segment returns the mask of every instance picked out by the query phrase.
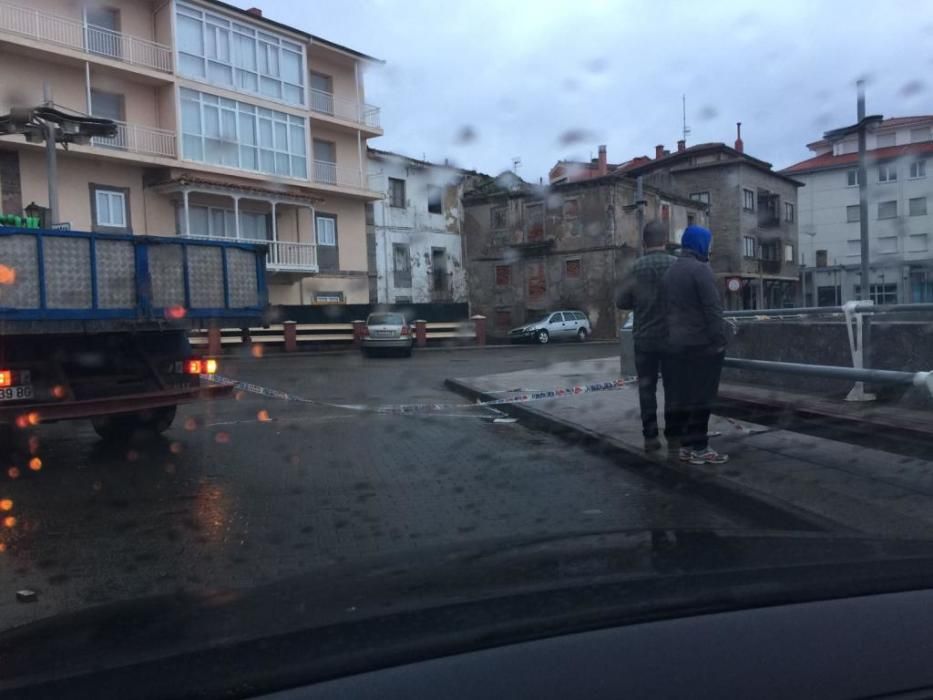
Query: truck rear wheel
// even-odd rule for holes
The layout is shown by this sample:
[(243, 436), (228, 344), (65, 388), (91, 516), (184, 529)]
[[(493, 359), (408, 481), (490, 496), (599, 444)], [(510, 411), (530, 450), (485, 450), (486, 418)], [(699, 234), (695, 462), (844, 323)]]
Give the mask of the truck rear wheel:
[(141, 434), (156, 435), (163, 433), (171, 426), (176, 414), (176, 406), (168, 406), (130, 414), (121, 414), (95, 417), (91, 419), (94, 430), (103, 440), (126, 440)]

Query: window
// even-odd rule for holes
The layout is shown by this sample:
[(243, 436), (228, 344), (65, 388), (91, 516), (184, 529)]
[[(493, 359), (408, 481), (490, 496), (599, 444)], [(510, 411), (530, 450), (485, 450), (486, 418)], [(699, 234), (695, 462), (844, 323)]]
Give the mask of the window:
[(343, 292), (317, 292), (315, 295), (315, 303), (320, 304), (341, 304), (345, 303), (345, 298)]
[(91, 184), (91, 199), (93, 227), (94, 231), (117, 232), (130, 232), (129, 213), (127, 209), (128, 189), (99, 186)]
[[(190, 235), (214, 238), (236, 238), (237, 230), (234, 209), (197, 205), (190, 205), (188, 213), (188, 218), (191, 228)], [(266, 214), (240, 210), (240, 239), (261, 241), (269, 239), (269, 234)], [(178, 230), (183, 232), (185, 227), (184, 216), (184, 209), (179, 206), (178, 213), (179, 221)]]
[(751, 211), (755, 211), (755, 193), (751, 190), (747, 189), (743, 189), (743, 206), (745, 210)]
[(931, 137), (931, 132), (930, 127), (922, 127), (918, 128), (914, 128), (910, 130), (910, 137), (911, 143), (916, 143), (929, 141)]
[(851, 187), (857, 186), (859, 184), (858, 169), (851, 169), (847, 171), (847, 185)]
[(765, 261), (780, 261), (780, 244), (774, 241), (768, 242), (762, 243), (760, 247), (760, 258)]
[(846, 207), (846, 212), (847, 222), (851, 223), (860, 221), (860, 205), (850, 205)]
[(876, 147), (879, 148), (891, 147), (896, 145), (896, 133), (888, 133), (886, 134), (881, 134), (877, 135), (876, 140)]
[(925, 160), (920, 160), (910, 163), (910, 178), (922, 178), (926, 177), (925, 166)]
[(115, 39), (115, 32), (120, 32), (120, 15), (119, 10), (102, 7), (88, 7), (85, 15), (88, 28), (86, 36), (87, 47), (90, 52), (118, 59), (122, 58), (123, 42)]
[[(870, 284), (869, 297), (871, 301), (878, 305), (889, 305), (898, 303), (898, 285), (895, 283), (876, 284)], [(854, 291), (857, 297), (861, 298), (861, 285), (855, 284)]]
[(785, 244), (784, 251), (784, 262), (789, 263), (794, 263), (794, 248), (792, 244)]
[(755, 238), (751, 236), (746, 236), (743, 238), (744, 248), (744, 257), (749, 258), (757, 258), (757, 242)]
[(909, 198), (909, 216), (923, 216), (927, 214), (927, 201), (926, 197)]
[(233, 168), (304, 179), (308, 178), (306, 146), (306, 121), (301, 118), (276, 111), (256, 107), (248, 104), (182, 88), (181, 92), (182, 132), (182, 152), (185, 159)]
[(581, 259), (570, 259), (565, 261), (565, 279), (579, 279), (581, 276)]
[(548, 323), (561, 323), (565, 321), (564, 317), (562, 313), (553, 313), (548, 320)]
[(710, 194), (707, 190), (707, 192), (699, 192), (691, 193), (689, 196), (690, 199), (708, 205), (710, 204)]
[(816, 267), (827, 267), (828, 263), (828, 250), (817, 250), (815, 253), (816, 263)]
[(406, 208), (405, 180), (388, 177), (389, 191), (389, 206), (396, 208)]
[(289, 104), (303, 106), (305, 102), (304, 88), (305, 58), (303, 46), (244, 24), (181, 3), (177, 5), (178, 70), (182, 75), (226, 88), (255, 94)]
[(908, 236), (907, 245), (907, 253), (926, 253), (928, 250), (928, 234), (912, 234)]
[(412, 284), (410, 249), (409, 245), (396, 243), (392, 245), (393, 251), (393, 283), (395, 287), (402, 288), (410, 288)]
[(535, 242), (543, 240), (544, 236), (544, 213), (542, 204), (538, 204), (526, 205), (525, 209), (526, 225), (526, 242)]
[(896, 200), (891, 200), (878, 203), (878, 219), (889, 219), (897, 217), (897, 204)]
[(861, 253), (861, 239), (848, 239), (847, 242), (847, 256), (852, 257), (860, 257)]
[(577, 198), (569, 198), (563, 201), (563, 217), (566, 219), (574, 219), (578, 217), (579, 213), (579, 202)]
[(442, 214), (442, 190), (440, 187), (431, 185), (428, 189), (427, 195), (428, 199), (428, 212), (435, 214)]
[(499, 308), (495, 310), (495, 327), (500, 330), (507, 330), (511, 328), (512, 322), (511, 310), (507, 308)]
[(490, 225), (493, 230), (499, 230), (507, 228), (508, 224), (508, 208), (505, 206), (500, 206), (494, 207), (490, 210)]
[(841, 288), (838, 286), (821, 286), (817, 287), (817, 306), (841, 306)]
[(337, 173), (337, 148), (335, 142), (318, 139), (312, 139), (313, 171), (313, 179), (317, 182), (334, 185), (338, 184)]
[(896, 236), (883, 236), (878, 238), (878, 252), (881, 254), (893, 254), (898, 252), (898, 240)]
[(785, 203), (785, 222), (791, 223), (795, 221), (795, 208), (794, 204), (790, 203)]
[(91, 112), (93, 116), (118, 121), (125, 121), (124, 97), (122, 94), (112, 93), (95, 89), (91, 89)]
[(448, 288), (448, 276), (446, 248), (432, 248), (431, 256), (433, 289), (434, 292), (446, 292)]
[(530, 263), (527, 268), (527, 286), (529, 299), (539, 299), (543, 297), (546, 292), (546, 278), (545, 276), (544, 263)]
[(495, 283), (497, 287), (509, 287), (511, 284), (511, 265), (495, 265)]
[(339, 271), (338, 229), (336, 216), (327, 214), (317, 214), (315, 218), (315, 226), (317, 245), (317, 256), (319, 271)]
[(311, 71), (309, 82), (311, 109), (317, 112), (333, 115), (335, 106), (334, 99), (333, 80), (331, 76)]
[(694, 214), (687, 214), (687, 225), (688, 227), (694, 225), (696, 222), (696, 218)]
[(666, 222), (670, 220), (670, 204), (661, 204), (660, 209), (660, 220)]
[(889, 163), (887, 164), (882, 164), (878, 166), (878, 176), (879, 182), (893, 182), (897, 180), (897, 172), (895, 163)]

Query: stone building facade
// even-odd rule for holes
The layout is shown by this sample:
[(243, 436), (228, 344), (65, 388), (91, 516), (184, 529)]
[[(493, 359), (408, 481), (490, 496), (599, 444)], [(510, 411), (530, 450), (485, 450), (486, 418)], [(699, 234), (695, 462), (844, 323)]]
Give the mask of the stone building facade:
[(614, 292), (641, 250), (640, 223), (654, 219), (668, 222), (672, 247), (688, 224), (708, 225), (706, 205), (646, 186), (641, 205), (636, 200), (636, 181), (615, 175), (547, 187), (527, 184), (510, 172), (475, 187), (464, 195), (464, 241), (471, 312), (487, 317), (487, 335), (504, 338), (510, 329), (534, 319), (552, 309), (577, 309), (585, 312), (591, 320), (595, 337), (614, 338), (621, 318), (614, 307)]

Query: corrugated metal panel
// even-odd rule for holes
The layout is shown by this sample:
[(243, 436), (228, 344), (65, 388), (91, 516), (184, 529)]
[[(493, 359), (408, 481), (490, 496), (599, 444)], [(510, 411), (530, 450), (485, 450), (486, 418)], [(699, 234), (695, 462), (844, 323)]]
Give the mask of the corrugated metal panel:
[(222, 250), (218, 248), (192, 245), (187, 248), (190, 302), (192, 308), (222, 308), (224, 304), (223, 271), (223, 263)]
[(149, 245), (148, 256), (152, 293), (151, 305), (156, 308), (185, 305), (184, 284), (184, 271), (182, 246), (174, 244)]
[(39, 279), (37, 259), (37, 247), (35, 237), (30, 235), (12, 235), (0, 237), (0, 263), (10, 269), (15, 275), (15, 281), (11, 284), (0, 285), (0, 306), (19, 309), (39, 308)]
[(96, 268), (98, 283), (98, 307), (105, 309), (118, 309), (131, 308), (136, 305), (136, 279), (133, 243), (126, 241), (114, 241), (98, 239), (96, 243)]
[(230, 308), (240, 308), (255, 307), (259, 305), (256, 271), (256, 263), (255, 254), (241, 249), (229, 248), (226, 250), (228, 274), (229, 302)]
[(43, 257), (46, 298), (46, 307), (50, 309), (90, 309), (92, 305), (92, 284), (90, 258), (90, 243), (89, 239), (58, 237), (49, 236), (44, 239)]

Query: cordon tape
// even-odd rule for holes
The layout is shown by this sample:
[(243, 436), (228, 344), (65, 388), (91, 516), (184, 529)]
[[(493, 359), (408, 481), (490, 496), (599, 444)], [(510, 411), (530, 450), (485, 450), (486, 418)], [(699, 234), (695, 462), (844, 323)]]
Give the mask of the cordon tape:
[(471, 403), (430, 403), (372, 406), (332, 403), (303, 397), (282, 391), (217, 375), (201, 375), (202, 379), (215, 383), (233, 386), (235, 390), (247, 392), (276, 399), (345, 410), (400, 415), (459, 409), (483, 407), (493, 407), (503, 405), (574, 397), (592, 393), (618, 390), (634, 384), (637, 380), (633, 377), (621, 378), (608, 381), (531, 391), (519, 389), (511, 390), (518, 395), (496, 399)]

